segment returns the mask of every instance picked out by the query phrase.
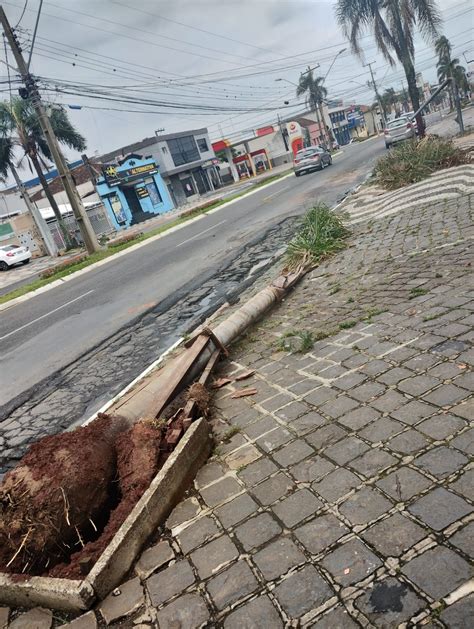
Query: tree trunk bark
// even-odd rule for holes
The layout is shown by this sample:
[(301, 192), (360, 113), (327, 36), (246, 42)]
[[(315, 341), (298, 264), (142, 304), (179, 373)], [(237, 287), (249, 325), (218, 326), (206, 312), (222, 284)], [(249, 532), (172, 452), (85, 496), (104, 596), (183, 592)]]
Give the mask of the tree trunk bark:
[(38, 175), (41, 184), (48, 200), (54, 213), (65, 242), (66, 249), (70, 249), (73, 248), (73, 242), (65, 224), (63, 218), (56, 201), (48, 185), (37, 156), (29, 154), (29, 156)]
[[(408, 90), (414, 111), (416, 112), (420, 106), (420, 101), (418, 89), (416, 82), (416, 78), (415, 69), (412, 60), (405, 60), (404, 67), (408, 86)], [(425, 129), (423, 117), (421, 113), (416, 116), (416, 120), (418, 129), (419, 137), (424, 137), (425, 133)]]

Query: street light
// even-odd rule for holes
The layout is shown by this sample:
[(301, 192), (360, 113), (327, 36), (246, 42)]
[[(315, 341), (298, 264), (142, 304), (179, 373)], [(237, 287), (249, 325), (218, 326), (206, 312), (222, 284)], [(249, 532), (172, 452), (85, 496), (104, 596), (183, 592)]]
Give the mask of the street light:
[(328, 75), (334, 64), (339, 56), (347, 50), (346, 48), (342, 49), (341, 49), (335, 56), (329, 68), (324, 77), (323, 82), (324, 83)]

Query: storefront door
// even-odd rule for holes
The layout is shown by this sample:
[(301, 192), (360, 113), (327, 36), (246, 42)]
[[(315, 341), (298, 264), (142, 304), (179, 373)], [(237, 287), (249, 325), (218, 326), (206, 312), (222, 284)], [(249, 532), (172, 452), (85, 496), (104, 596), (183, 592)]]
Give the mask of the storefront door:
[(123, 188), (123, 193), (126, 199), (132, 215), (143, 212), (142, 208), (134, 188)]

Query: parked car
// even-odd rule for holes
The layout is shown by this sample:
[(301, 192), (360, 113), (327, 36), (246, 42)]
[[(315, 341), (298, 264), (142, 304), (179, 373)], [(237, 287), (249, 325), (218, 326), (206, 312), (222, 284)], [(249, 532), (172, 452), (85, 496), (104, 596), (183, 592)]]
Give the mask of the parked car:
[(406, 114), (387, 123), (385, 130), (384, 128), (385, 144), (386, 148), (388, 149), (396, 143), (409, 139), (414, 138), (416, 134), (416, 130), (414, 125)]
[(12, 245), (8, 245), (0, 246), (0, 270), (5, 271), (17, 264), (28, 264), (31, 258), (31, 253), (28, 248), (28, 247), (10, 244)]
[(313, 170), (322, 170), (327, 166), (332, 164), (332, 158), (330, 153), (322, 147), (315, 146), (313, 147), (309, 147), (298, 151), (294, 159), (294, 171), (296, 176), (300, 176), (300, 175)]
[[(414, 111), (410, 111), (403, 115), (405, 116), (411, 121), (414, 126), (416, 135), (419, 135), (419, 131), (417, 121), (414, 117)], [(425, 128), (426, 128), (426, 120), (424, 114), (422, 117)]]

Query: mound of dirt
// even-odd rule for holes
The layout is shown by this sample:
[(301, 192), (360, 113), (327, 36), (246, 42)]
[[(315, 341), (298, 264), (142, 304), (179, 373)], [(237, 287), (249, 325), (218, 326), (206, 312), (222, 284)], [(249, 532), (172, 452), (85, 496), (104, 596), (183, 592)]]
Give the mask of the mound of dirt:
[(117, 432), (124, 429), (122, 420), (103, 415), (89, 425), (69, 432), (43, 438), (32, 446), (16, 468), (7, 473), (0, 491), (0, 572), (40, 574), (66, 558), (91, 535), (96, 527), (95, 522), (101, 515), (109, 500), (109, 490), (116, 473), (115, 451), (113, 445)]
[(158, 470), (160, 446), (162, 439), (162, 428), (157, 422), (139, 422), (132, 427), (119, 435), (115, 442), (115, 448), (117, 460), (117, 478), (120, 497), (117, 506), (111, 511), (110, 516), (99, 537), (93, 541), (86, 543), (84, 547), (70, 557), (68, 561), (55, 566), (48, 574), (52, 577), (69, 578), (80, 578), (90, 570), (112, 539), (135, 505), (149, 486)]

